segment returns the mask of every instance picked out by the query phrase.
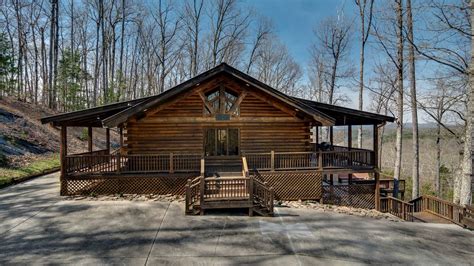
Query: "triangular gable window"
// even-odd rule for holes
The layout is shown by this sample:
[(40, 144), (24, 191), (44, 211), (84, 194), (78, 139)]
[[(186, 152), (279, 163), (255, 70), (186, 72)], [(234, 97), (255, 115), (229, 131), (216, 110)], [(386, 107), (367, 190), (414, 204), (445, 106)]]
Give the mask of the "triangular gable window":
[(204, 105), (204, 114), (209, 115), (225, 114), (232, 115), (239, 115), (239, 107), (237, 101), (240, 96), (236, 93), (224, 87), (220, 87), (207, 92), (203, 95)]

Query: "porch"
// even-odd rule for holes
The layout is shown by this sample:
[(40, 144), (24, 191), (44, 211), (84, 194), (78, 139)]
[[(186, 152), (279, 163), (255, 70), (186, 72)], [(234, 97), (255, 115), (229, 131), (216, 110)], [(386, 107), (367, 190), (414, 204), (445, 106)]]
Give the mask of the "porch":
[[(64, 168), (65, 175), (70, 176), (86, 175), (91, 176), (126, 174), (179, 173), (187, 173), (194, 172), (199, 173), (201, 158), (206, 158), (201, 154), (121, 154), (120, 150), (109, 152), (108, 148), (103, 150), (94, 151), (78, 154), (65, 155)], [(375, 153), (369, 150), (359, 149), (336, 146), (332, 146), (329, 150), (320, 151), (298, 152), (277, 152), (271, 151), (267, 153), (247, 153), (243, 155), (247, 158), (249, 169), (257, 169), (260, 171), (281, 171), (318, 170), (332, 172), (342, 172), (346, 171), (355, 172), (372, 172), (375, 167)], [(225, 170), (225, 164), (221, 167)], [(235, 157), (239, 161), (240, 157)]]

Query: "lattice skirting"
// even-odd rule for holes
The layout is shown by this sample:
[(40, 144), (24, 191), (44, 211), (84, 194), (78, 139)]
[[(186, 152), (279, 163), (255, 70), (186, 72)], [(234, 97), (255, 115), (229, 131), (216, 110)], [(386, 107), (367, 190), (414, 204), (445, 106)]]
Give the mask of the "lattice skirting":
[(319, 200), (322, 196), (322, 176), (321, 172), (311, 171), (276, 172), (262, 172), (260, 173), (264, 181), (268, 183), (268, 185), (274, 188), (275, 199), (282, 200)]
[(345, 206), (349, 206), (359, 208), (371, 209), (375, 208), (375, 184), (354, 184), (350, 185), (345, 185), (323, 186), (323, 202), (327, 204), (331, 204)]
[(156, 194), (167, 195), (165, 194), (182, 195), (185, 193), (185, 186), (187, 179), (191, 178), (192, 179), (200, 174), (187, 173), (189, 174), (168, 174), (144, 176), (137, 177), (131, 176), (118, 176), (96, 177), (88, 177), (84, 176), (78, 177), (67, 177), (61, 181), (61, 195), (68, 195), (111, 194)]

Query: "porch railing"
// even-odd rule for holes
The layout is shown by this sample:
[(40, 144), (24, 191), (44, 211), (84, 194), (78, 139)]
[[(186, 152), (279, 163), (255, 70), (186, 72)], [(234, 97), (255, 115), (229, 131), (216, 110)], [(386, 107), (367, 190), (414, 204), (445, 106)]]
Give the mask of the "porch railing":
[(348, 168), (353, 169), (361, 168), (365, 169), (374, 167), (374, 151), (359, 149), (344, 150), (340, 147), (334, 150), (311, 152), (279, 152), (257, 153), (245, 153), (248, 162), (249, 168), (253, 169), (277, 171), (278, 170), (302, 170), (323, 168), (328, 169)]
[(81, 173), (88, 173), (92, 174), (105, 173), (140, 173), (163, 172), (173, 173), (176, 172), (200, 172), (200, 166), (201, 154), (166, 154), (134, 155), (122, 155), (119, 153), (109, 155), (107, 149), (90, 153), (75, 154), (66, 156), (65, 161), (66, 174)]
[(414, 212), (423, 212), (425, 211), (440, 217), (448, 220), (459, 225), (462, 225), (463, 215), (465, 211), (465, 208), (459, 205), (453, 203), (433, 196), (428, 195), (424, 195), (410, 201), (414, 206)]
[[(119, 153), (109, 154), (107, 150), (101, 150), (88, 153), (69, 155), (65, 159), (65, 174), (80, 173), (141, 173), (164, 172), (174, 173), (175, 172), (200, 172), (200, 164), (201, 154), (131, 154), (123, 155)], [(345, 150), (341, 147), (338, 147), (333, 150), (326, 151), (306, 152), (276, 152), (272, 151), (267, 153), (246, 153), (245, 155), (250, 169), (269, 170), (273, 171), (282, 170), (336, 169), (369, 169), (374, 167), (374, 151), (358, 149)]]
[(407, 202), (401, 200), (390, 196), (379, 199), (381, 200), (380, 201), (380, 211), (382, 212), (389, 213), (402, 219), (406, 221), (413, 221), (414, 205), (414, 204)]

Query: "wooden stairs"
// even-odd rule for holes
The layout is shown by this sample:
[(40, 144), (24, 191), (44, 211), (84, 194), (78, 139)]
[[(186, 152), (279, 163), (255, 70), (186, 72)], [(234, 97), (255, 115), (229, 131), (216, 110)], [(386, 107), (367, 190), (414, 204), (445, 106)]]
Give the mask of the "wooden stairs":
[(225, 171), (221, 170), (206, 173), (205, 169), (209, 169), (204, 166), (204, 159), (201, 160), (201, 175), (193, 180), (188, 180), (186, 187), (185, 210), (186, 214), (197, 215), (197, 214), (204, 215), (206, 209), (222, 209), (243, 208), (249, 210), (249, 216), (253, 216), (254, 212), (263, 216), (273, 216), (273, 204), (274, 196), (273, 189), (253, 176), (249, 174), (245, 157), (242, 157), (242, 172), (235, 172), (235, 168), (225, 168), (233, 171)]

